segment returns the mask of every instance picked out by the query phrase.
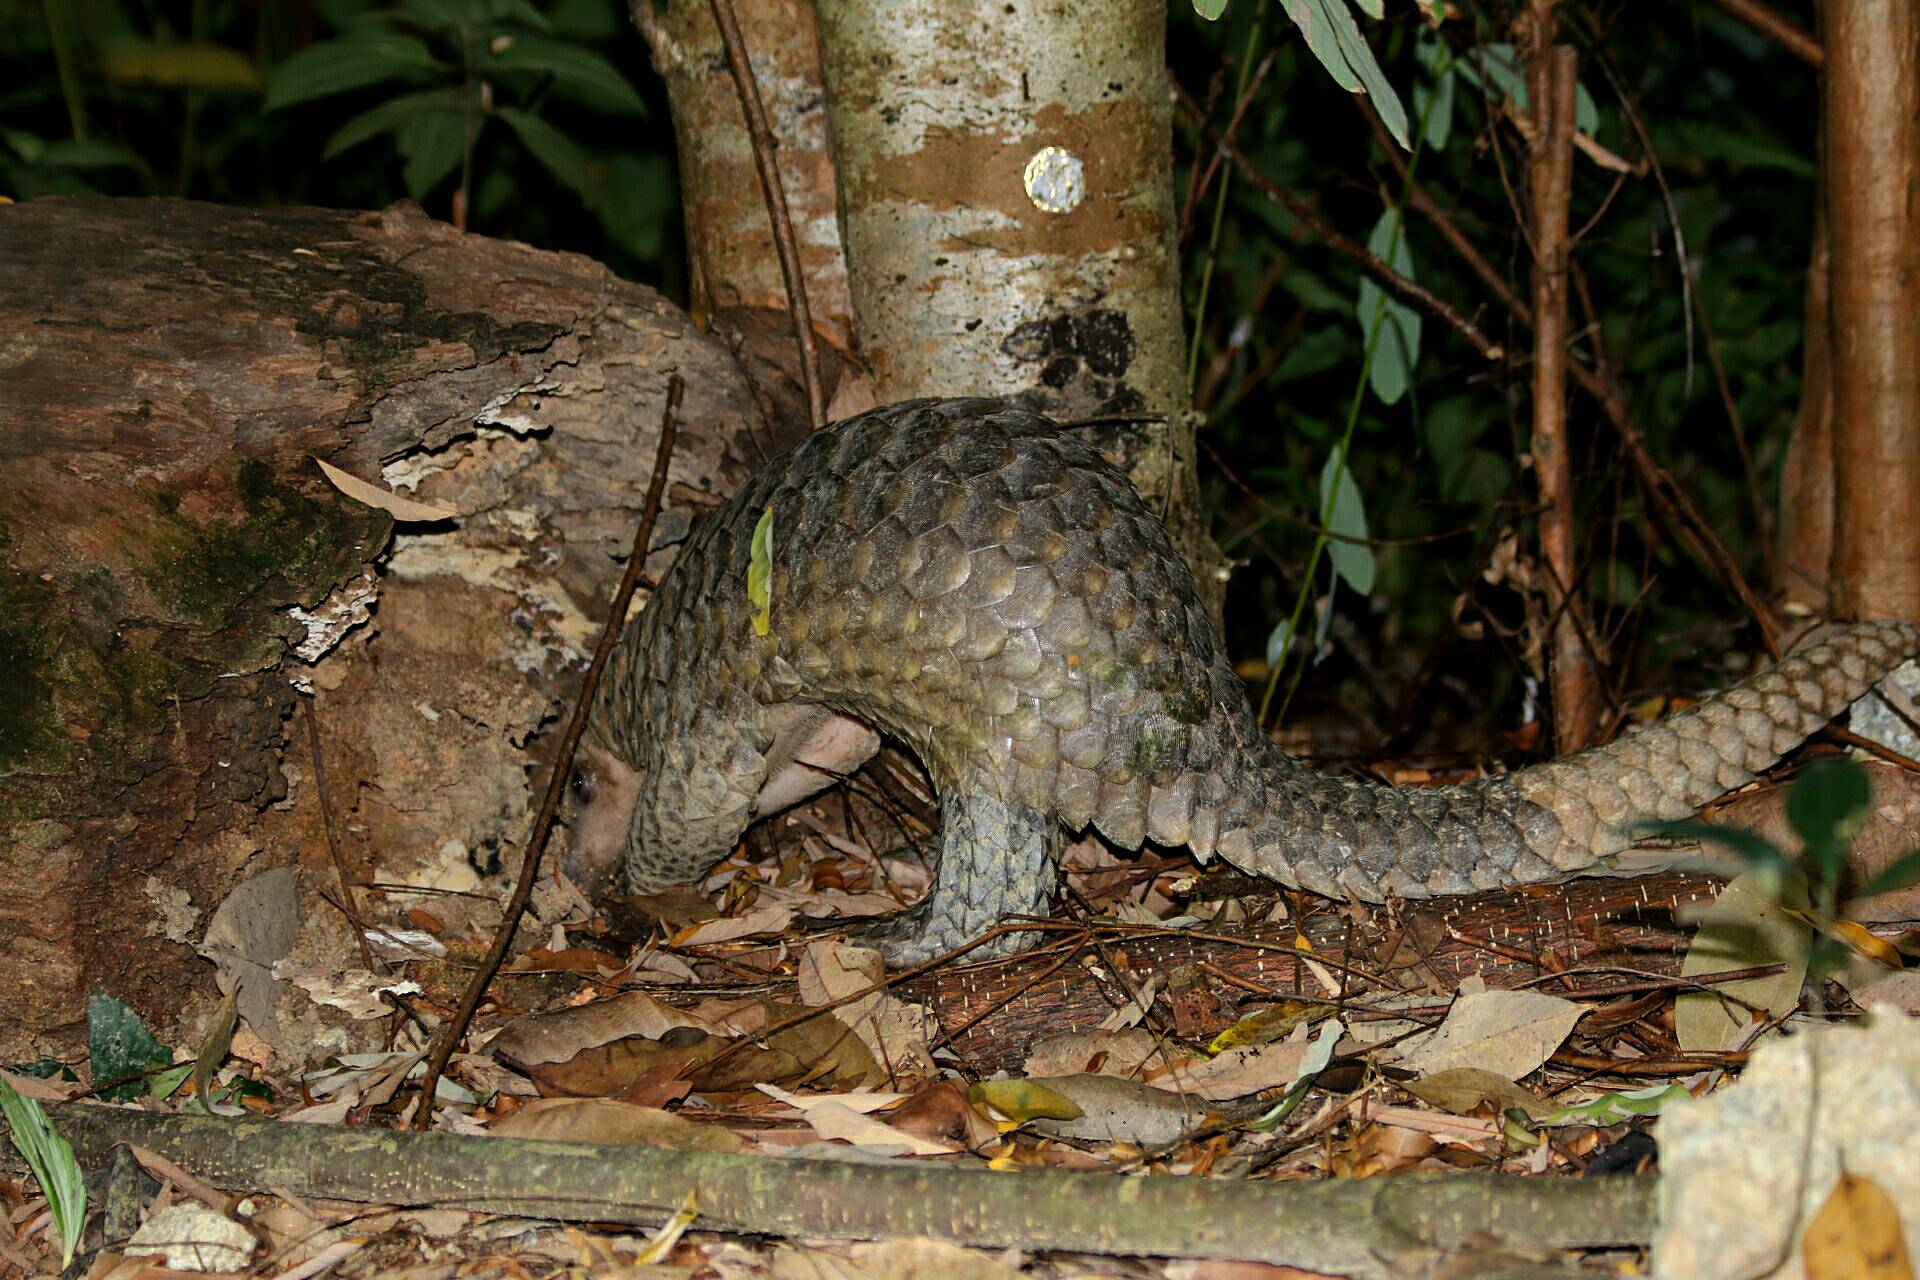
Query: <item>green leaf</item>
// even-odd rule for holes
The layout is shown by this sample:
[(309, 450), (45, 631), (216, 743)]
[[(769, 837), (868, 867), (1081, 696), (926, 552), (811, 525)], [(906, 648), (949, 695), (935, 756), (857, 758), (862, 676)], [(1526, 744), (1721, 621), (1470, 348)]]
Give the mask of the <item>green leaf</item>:
[(1860, 887), (1856, 896), (1867, 897), (1904, 888), (1920, 881), (1920, 850), (1915, 850), (1896, 860), (1879, 871)]
[[(1419, 312), (1388, 296), (1371, 277), (1361, 277), (1355, 309), (1364, 345), (1378, 325), (1378, 336), (1371, 341), (1372, 357), (1367, 372), (1372, 390), (1383, 404), (1396, 404), (1406, 392), (1419, 357), (1422, 322)], [(1417, 278), (1398, 208), (1386, 207), (1369, 236), (1367, 248), (1409, 281)]]
[[(339, 128), (326, 142), (322, 155), (322, 159), (330, 159), (381, 134), (393, 131), (417, 114), (452, 112), (464, 120), (467, 90), (450, 87), (415, 91), (392, 98), (358, 115)], [(477, 100), (473, 109), (478, 110)]]
[(556, 86), (580, 104), (609, 113), (645, 117), (648, 110), (638, 93), (608, 60), (585, 48), (538, 34), (499, 35), (478, 62), (481, 70), (502, 73), (522, 72), (552, 75)]
[(1389, 133), (1405, 149), (1411, 149), (1407, 117), (1399, 96), (1388, 82), (1372, 51), (1342, 0), (1316, 0), (1332, 29), (1348, 65), (1358, 77)]
[(149, 1091), (147, 1073), (172, 1065), (172, 1053), (152, 1036), (137, 1013), (119, 1000), (97, 993), (90, 995), (86, 1006), (91, 1077), (96, 1091), (103, 1100), (119, 1102), (137, 1099)]
[(461, 162), (466, 140), (466, 120), (462, 113), (455, 111), (432, 111), (413, 116), (401, 123), (395, 131), (395, 146), (405, 160), (404, 179), (410, 196), (417, 202), (426, 199)]
[(533, 155), (556, 179), (582, 197), (590, 209), (598, 208), (605, 189), (592, 173), (592, 157), (584, 147), (533, 113), (515, 108), (500, 107), (493, 113), (509, 126)]
[(1363, 92), (1361, 80), (1349, 64), (1345, 55), (1342, 42), (1333, 29), (1325, 8), (1325, 0), (1281, 0), (1289, 19), (1300, 32), (1310, 51), (1336, 83), (1349, 92)]
[[(1320, 500), (1321, 522), (1330, 531), (1353, 538), (1366, 538), (1368, 533), (1364, 507), (1359, 490), (1343, 460), (1336, 454), (1329, 457), (1320, 478)], [(1371, 548), (1363, 543), (1329, 538), (1327, 546), (1334, 571), (1363, 596), (1371, 591), (1375, 575), (1375, 559)]]
[(1226, 11), (1228, 0), (1192, 0), (1193, 8), (1197, 15), (1207, 21), (1218, 21)]
[(543, 34), (552, 34), (554, 27), (552, 20), (538, 8), (524, 0), (491, 0), (490, 9), (491, 16), (497, 23), (516, 23)]
[(669, 158), (657, 152), (636, 153), (622, 152), (605, 157), (606, 197), (594, 211), (610, 239), (642, 262), (659, 263), (665, 258), (672, 230), (678, 226), (678, 192)]
[(217, 92), (259, 93), (265, 88), (265, 78), (251, 59), (236, 50), (211, 42), (186, 42), (137, 44), (120, 48), (102, 57), (102, 69), (109, 82)]
[(770, 504), (762, 513), (751, 536), (747, 589), (750, 603), (755, 607), (752, 624), (755, 635), (765, 637), (770, 633), (770, 600), (772, 584), (772, 546), (774, 509)]
[(1723, 1050), (1748, 1024), (1751, 1012), (1722, 998), (1728, 995), (1780, 1018), (1797, 1006), (1811, 951), (1812, 930), (1774, 902), (1774, 890), (1753, 872), (1728, 881), (1702, 922), (1681, 966), (1682, 977), (1777, 964), (1785, 966), (1779, 974), (1715, 984), (1711, 991), (1685, 991), (1676, 998), (1674, 1032), (1681, 1049), (1691, 1051)]
[(1689, 153), (1706, 160), (1717, 160), (1747, 168), (1773, 170), (1809, 180), (1815, 176), (1815, 166), (1807, 157), (1749, 120), (1737, 129), (1710, 121), (1676, 121), (1661, 129), (1658, 134), (1661, 154), (1677, 159)]
[(452, 70), (436, 59), (429, 48), (417, 38), (392, 31), (363, 29), (314, 45), (294, 55), (272, 72), (262, 110), (272, 111), (309, 100), (355, 90), (392, 80), (415, 83), (448, 75)]
[(1424, 139), (1427, 149), (1443, 151), (1450, 137), (1458, 77), (1449, 47), (1433, 33), (1423, 30), (1415, 42), (1416, 55), (1428, 78), (1414, 82), (1412, 93), (1415, 117), (1424, 123)]
[(21, 159), (29, 163), (37, 163), (45, 152), (48, 145), (47, 141), (28, 131), (14, 128), (0, 128), (0, 141), (4, 141)]
[(1269, 378), (1269, 384), (1277, 385), (1318, 374), (1336, 366), (1350, 355), (1350, 339), (1334, 326), (1309, 326), (1299, 339), (1289, 347)]
[(120, 144), (100, 139), (77, 140), (71, 139), (43, 140), (34, 135), (18, 130), (3, 130), (0, 135), (26, 162), (54, 168), (77, 170), (129, 166), (133, 164), (133, 157)]
[(1786, 798), (1786, 811), (1791, 826), (1804, 843), (1807, 854), (1820, 871), (1824, 884), (1837, 884), (1847, 848), (1866, 816), (1871, 799), (1871, 786), (1865, 771), (1855, 762), (1839, 755), (1814, 761), (1793, 781)]
[(1270, 669), (1280, 667), (1291, 646), (1291, 630), (1290, 619), (1282, 617), (1275, 624), (1270, 633), (1265, 646), (1265, 655), (1267, 664)]
[(1639, 1116), (1657, 1115), (1669, 1104), (1692, 1096), (1684, 1085), (1676, 1083), (1663, 1086), (1656, 1085), (1634, 1090), (1607, 1093), (1586, 1101), (1554, 1111), (1537, 1119), (1536, 1123), (1543, 1127), (1571, 1124), (1591, 1124), (1603, 1126)]
[(0, 1113), (5, 1116), (11, 1141), (34, 1174), (43, 1191), (63, 1246), (63, 1267), (71, 1265), (85, 1225), (87, 1196), (83, 1176), (69, 1143), (54, 1130), (38, 1100), (26, 1098), (5, 1082), (0, 1080)]
[(403, 0), (397, 11), (408, 21), (427, 30), (443, 33), (455, 33), (464, 29), (471, 30), (486, 26), (493, 18), (491, 7), (483, 0)]
[[(1525, 112), (1530, 109), (1523, 59), (1511, 43), (1491, 43), (1467, 52), (1458, 60), (1460, 74), (1490, 97), (1495, 92), (1510, 100), (1515, 111)], [(1575, 128), (1591, 138), (1599, 129), (1599, 114), (1595, 102), (1583, 84), (1576, 83), (1576, 103)]]
[(1384, 19), (1384, 0), (1353, 0), (1354, 4), (1368, 17), (1376, 21)]

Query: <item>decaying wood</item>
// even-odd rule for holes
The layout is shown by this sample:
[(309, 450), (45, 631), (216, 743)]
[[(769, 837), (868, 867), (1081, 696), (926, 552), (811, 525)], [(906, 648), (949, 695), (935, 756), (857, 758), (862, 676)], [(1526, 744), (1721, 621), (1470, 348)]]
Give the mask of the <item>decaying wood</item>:
[(1563, 990), (1551, 974), (1583, 969), (1585, 986), (1606, 986), (1634, 973), (1666, 976), (1676, 973), (1691, 930), (1675, 922), (1676, 910), (1711, 900), (1719, 881), (1706, 875), (1675, 873), (1635, 879), (1588, 879), (1523, 891), (1401, 904), (1393, 910), (1358, 905), (1318, 911), (1295, 923), (1241, 922), (1213, 929), (1143, 930), (1141, 938), (1085, 947), (1075, 962), (1057, 966), (1059, 946), (1078, 946), (1081, 940), (1065, 932), (1056, 947), (983, 964), (946, 969), (903, 985), (898, 994), (932, 1006), (954, 1049), (981, 1071), (1017, 1069), (1036, 1040), (1063, 1032), (1092, 1030), (1114, 1010), (1115, 988), (1107, 976), (1118, 967), (1136, 990), (1152, 975), (1203, 962), (1265, 990), (1266, 997), (1245, 991), (1255, 1007), (1290, 997), (1338, 999), (1311, 970), (1315, 963), (1358, 996), (1401, 990), (1447, 999), (1463, 978), (1478, 975), (1492, 988), (1529, 983), (1547, 991)]
[[(296, 682), (312, 685), (349, 866), (367, 879), (481, 888), (526, 836), (528, 770), (632, 535), (669, 375), (686, 378), (690, 438), (677, 453), (657, 545), (673, 541), (752, 464), (752, 410), (731, 356), (656, 295), (583, 258), (461, 234), (405, 205), (379, 214), (235, 209), (180, 202), (49, 198), (0, 210), (0, 669), (0, 989), (0, 1059), (17, 1060), (71, 1044), (94, 986), (130, 1001), (164, 1033), (193, 992), (212, 992), (211, 969), (193, 956), (212, 912), (234, 886), (274, 867), (327, 865), (304, 749), (283, 755)], [(312, 458), (459, 512), (456, 520), (393, 531), (388, 516), (339, 496)], [(294, 947), (332, 968), (356, 950), (337, 920), (320, 913)], [(282, 1035), (271, 998), (248, 1018), (270, 1040)], [(465, 924), (460, 898), (429, 900), (444, 923)], [(303, 995), (282, 1012), (313, 1018)]]
[(1309, 1183), (1044, 1172), (1005, 1175), (935, 1164), (875, 1164), (281, 1123), (252, 1117), (231, 1120), (67, 1105), (53, 1117), (84, 1163), (103, 1162), (117, 1143), (138, 1144), (214, 1186), (234, 1190), (281, 1188), (298, 1195), (388, 1204), (466, 1208), (579, 1221), (656, 1225), (692, 1199), (696, 1228), (846, 1239), (926, 1237), (978, 1246), (1046, 1247), (1107, 1254), (1258, 1260), (1354, 1277), (1402, 1276), (1408, 1263), (1431, 1267), (1453, 1250), (1501, 1244), (1524, 1250), (1643, 1245), (1651, 1235), (1656, 1184), (1652, 1177), (1575, 1180), (1417, 1175)]

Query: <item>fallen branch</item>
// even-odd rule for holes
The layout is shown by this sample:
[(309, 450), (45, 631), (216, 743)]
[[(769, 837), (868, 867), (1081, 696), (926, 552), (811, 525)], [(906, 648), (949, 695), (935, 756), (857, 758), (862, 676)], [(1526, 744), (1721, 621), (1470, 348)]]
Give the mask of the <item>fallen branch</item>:
[(1431, 1259), (1436, 1250), (1481, 1246), (1486, 1236), (1526, 1250), (1645, 1245), (1653, 1227), (1655, 1179), (1624, 1177), (1583, 1181), (1451, 1175), (1276, 1183), (1040, 1171), (998, 1176), (975, 1168), (913, 1163), (874, 1164), (284, 1123), (256, 1117), (228, 1119), (71, 1104), (53, 1111), (54, 1123), (86, 1165), (104, 1162), (119, 1143), (155, 1151), (210, 1185), (231, 1190), (285, 1189), (295, 1195), (393, 1205), (428, 1205), (568, 1220), (654, 1225), (694, 1197), (700, 1228), (788, 1236), (871, 1239), (925, 1237), (984, 1247), (1039, 1247), (1113, 1255), (1256, 1260), (1351, 1276), (1403, 1275), (1396, 1260)]

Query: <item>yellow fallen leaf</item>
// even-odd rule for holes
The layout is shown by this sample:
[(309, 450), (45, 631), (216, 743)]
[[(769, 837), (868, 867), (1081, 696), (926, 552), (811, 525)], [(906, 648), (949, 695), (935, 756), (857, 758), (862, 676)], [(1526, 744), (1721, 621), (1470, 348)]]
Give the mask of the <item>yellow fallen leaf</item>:
[(1808, 1224), (1802, 1240), (1802, 1260), (1807, 1280), (1913, 1280), (1914, 1273), (1905, 1243), (1898, 1210), (1886, 1192), (1871, 1179), (1843, 1172), (1823, 1205)]
[(1084, 1113), (1077, 1104), (1053, 1090), (1029, 1080), (989, 1080), (972, 1085), (968, 1089), (968, 1101), (983, 1112), (989, 1108), (1017, 1124), (1030, 1119), (1041, 1118), (1069, 1121), (1080, 1118)]

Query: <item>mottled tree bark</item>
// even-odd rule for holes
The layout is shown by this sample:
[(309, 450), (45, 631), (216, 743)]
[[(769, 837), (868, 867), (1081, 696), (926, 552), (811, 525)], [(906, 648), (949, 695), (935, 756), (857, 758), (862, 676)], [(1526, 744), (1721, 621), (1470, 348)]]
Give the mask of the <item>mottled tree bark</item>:
[(1062, 420), (1127, 417), (1152, 420), (1095, 429), (1149, 500), (1165, 507), (1176, 538), (1214, 602), (1223, 588), (1219, 554), (1197, 525), (1171, 181), (1171, 110), (1165, 84), (1165, 10), (1129, 0), (1026, 6), (959, 0), (902, 6), (862, 0), (823, 0), (821, 38), (856, 336), (882, 402), (930, 394), (1001, 394)]
[(1832, 563), (1833, 603), (1838, 616), (1920, 618), (1920, 380), (1920, 23), (1920, 7), (1907, 0), (1846, 0), (1826, 6), (1827, 75), (1824, 106), (1829, 168), (1827, 211), (1832, 247), (1832, 317), (1836, 519)]

